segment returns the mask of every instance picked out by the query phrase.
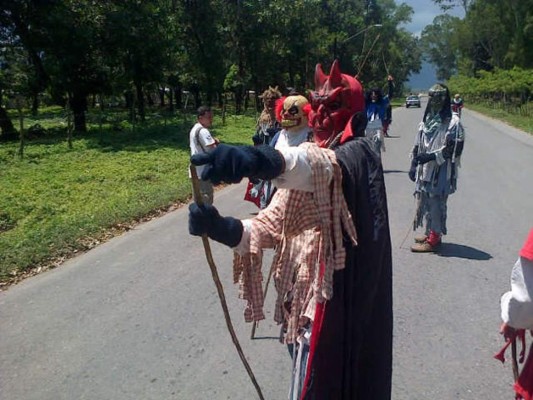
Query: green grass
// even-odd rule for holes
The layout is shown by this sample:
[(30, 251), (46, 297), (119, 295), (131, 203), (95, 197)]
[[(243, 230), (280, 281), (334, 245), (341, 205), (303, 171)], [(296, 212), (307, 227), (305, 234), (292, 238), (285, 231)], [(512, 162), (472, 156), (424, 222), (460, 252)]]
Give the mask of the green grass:
[[(88, 114), (89, 130), (86, 134), (74, 136), (72, 149), (68, 148), (66, 140), (66, 121), (64, 111), (58, 107), (43, 109), (37, 117), (25, 117), (24, 124), (26, 128), (37, 124), (46, 130), (40, 136), (31, 136), (26, 144), (23, 159), (18, 158), (18, 143), (1, 143), (0, 149), (0, 287), (52, 266), (80, 251), (84, 251), (117, 232), (122, 231), (138, 221), (189, 200), (191, 192), (187, 169), (189, 157), (188, 133), (195, 120), (192, 116), (171, 116), (164, 113), (151, 113), (144, 124), (132, 124), (127, 121), (127, 111), (92, 112)], [(216, 113), (212, 132), (223, 142), (229, 144), (250, 144), (257, 115), (238, 116), (228, 115), (224, 127), (220, 115)], [(532, 119), (509, 114), (489, 107), (469, 104), (468, 107), (533, 133)], [(16, 114), (11, 114), (17, 127)], [(392, 106), (404, 104), (399, 101)]]
[[(106, 114), (107, 123), (101, 125), (92, 121), (86, 134), (74, 136), (72, 150), (67, 147), (64, 119), (57, 110), (24, 122), (27, 127), (37, 123), (47, 129), (45, 134), (27, 141), (23, 160), (18, 157), (18, 143), (0, 143), (0, 186), (2, 193), (0, 197), (0, 283), (5, 284), (32, 273), (38, 268), (47, 268), (79, 251), (87, 250), (104, 237), (108, 237), (110, 230), (119, 230), (160, 210), (164, 210), (178, 203), (186, 202), (191, 194), (188, 172), (189, 149), (188, 132), (195, 121), (194, 117), (152, 117), (145, 123), (132, 126), (117, 115)], [(245, 116), (228, 116), (224, 127), (220, 116), (216, 116), (212, 131), (222, 142), (230, 144), (250, 144), (255, 124), (255, 115)]]
[(506, 122), (510, 125), (522, 130), (530, 134), (533, 134), (533, 117), (525, 115), (521, 115), (517, 113), (512, 113), (512, 114), (501, 108), (496, 108), (488, 105), (476, 103), (474, 104), (467, 104), (467, 107), (471, 109), (493, 118)]

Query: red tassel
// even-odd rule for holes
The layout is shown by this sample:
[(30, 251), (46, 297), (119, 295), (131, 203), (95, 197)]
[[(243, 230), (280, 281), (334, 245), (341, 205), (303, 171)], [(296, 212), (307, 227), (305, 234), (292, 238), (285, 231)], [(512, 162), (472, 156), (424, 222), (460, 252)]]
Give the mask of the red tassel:
[(505, 362), (505, 353), (507, 349), (511, 344), (514, 339), (509, 339), (505, 344), (493, 357), (503, 363)]
[(517, 381), (514, 386), (515, 392), (525, 400), (533, 400), (533, 344), (532, 344), (525, 364), (523, 368)]
[(286, 96), (283, 96), (275, 101), (275, 116), (277, 121), (281, 123), (282, 118), (283, 106)]

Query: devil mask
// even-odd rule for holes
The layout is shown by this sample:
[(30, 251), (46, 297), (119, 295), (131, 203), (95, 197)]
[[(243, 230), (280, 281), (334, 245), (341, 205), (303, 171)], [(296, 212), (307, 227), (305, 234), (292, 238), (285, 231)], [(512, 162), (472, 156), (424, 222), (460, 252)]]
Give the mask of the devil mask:
[(320, 64), (317, 64), (315, 72), (315, 91), (310, 92), (312, 110), (309, 114), (309, 124), (313, 129), (314, 137), (319, 146), (325, 147), (338, 135), (344, 131), (339, 142), (343, 143), (354, 136), (349, 123), (350, 119), (355, 113), (364, 111), (365, 104), (362, 86), (358, 80), (348, 75), (341, 73), (337, 60), (335, 60), (332, 65), (329, 75), (325, 75)]

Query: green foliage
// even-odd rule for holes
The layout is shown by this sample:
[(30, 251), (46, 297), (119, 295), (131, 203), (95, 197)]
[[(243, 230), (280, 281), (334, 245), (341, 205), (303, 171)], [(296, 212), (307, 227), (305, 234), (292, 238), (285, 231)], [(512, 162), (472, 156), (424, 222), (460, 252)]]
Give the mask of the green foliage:
[(516, 67), (509, 70), (497, 69), (491, 72), (481, 70), (478, 78), (461, 75), (453, 76), (448, 83), (452, 92), (458, 92), (470, 103), (479, 106), (481, 110), (492, 110), (492, 115), (496, 112), (495, 116), (509, 121), (515, 125), (529, 132), (533, 132), (533, 126), (531, 122), (533, 118), (533, 108), (531, 104), (533, 89), (533, 69), (523, 69)]
[[(56, 103), (64, 105), (69, 98), (76, 115), (86, 110), (84, 99), (91, 95), (121, 96), (128, 93), (131, 102), (135, 91), (135, 105), (141, 115), (145, 94), (166, 87), (194, 91), (196, 103), (212, 104), (225, 89), (243, 86), (237, 93), (249, 89), (259, 93), (270, 85), (278, 85), (282, 90), (291, 85), (302, 92), (313, 86), (314, 65), (319, 62), (328, 67), (335, 56), (339, 57), (343, 71), (353, 74), (358, 73), (365, 82), (383, 80), (387, 73), (393, 74), (399, 84), (420, 67), (420, 58), (415, 39), (399, 26), (410, 20), (413, 11), (405, 5), (396, 6), (394, 0), (376, 0), (357, 2), (350, 0), (244, 1), (230, 2), (222, 0), (171, 2), (165, 0), (96, 2), (88, 0), (64, 0), (49, 2), (31, 2), (23, 0), (14, 0), (6, 3), (6, 10), (0, 14), (0, 23), (7, 28), (0, 31), (0, 43), (11, 43), (13, 71), (21, 71), (17, 80), (0, 78), (0, 92), (4, 83), (11, 85), (14, 92), (33, 98), (45, 88)], [(382, 28), (366, 29), (378, 23)], [(83, 119), (77, 119), (76, 124), (83, 124)]]
[(454, 7), (461, 7), (465, 12), (465, 18), (461, 20), (448, 16), (440, 16), (424, 29), (423, 41), (427, 57), (437, 66), (440, 75), (445, 78), (454, 74), (455, 68), (459, 67), (459, 73), (472, 76), (476, 76), (481, 69), (489, 71), (495, 68), (510, 69), (514, 67), (527, 68), (533, 68), (533, 0), (432, 0), (445, 10)]
[(457, 39), (457, 32), (461, 23), (459, 18), (448, 15), (442, 15), (436, 17), (431, 25), (426, 26), (422, 33), (421, 40), (421, 44), (428, 60), (437, 67), (437, 79), (442, 80), (446, 80), (456, 73), (457, 69), (457, 50), (458, 46)]
[[(187, 172), (189, 155), (188, 134), (194, 119), (184, 120), (182, 116), (169, 119), (149, 119), (146, 124), (133, 128), (125, 126), (122, 130), (99, 130), (98, 125), (92, 126), (86, 134), (75, 136), (72, 149), (67, 148), (65, 132), (60, 129), (52, 111), (50, 121), (42, 117), (37, 121), (48, 128), (46, 135), (30, 141), (26, 146), (24, 160), (17, 158), (18, 144), (0, 144), (0, 186), (2, 190), (0, 201), (0, 281), (6, 281), (23, 272), (86, 248), (111, 228), (138, 220), (154, 211), (189, 199), (191, 190)], [(227, 124), (223, 127), (217, 111), (212, 132), (223, 142), (233, 144), (250, 144), (256, 116), (238, 116), (227, 118)]]

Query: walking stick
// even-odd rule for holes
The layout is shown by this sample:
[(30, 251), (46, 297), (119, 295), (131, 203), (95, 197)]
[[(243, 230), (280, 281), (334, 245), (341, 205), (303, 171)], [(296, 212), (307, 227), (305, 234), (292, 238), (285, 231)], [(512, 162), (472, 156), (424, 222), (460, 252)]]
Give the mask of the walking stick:
[(517, 352), (516, 337), (512, 339), (511, 347), (512, 361), (512, 365), (514, 380), (515, 382), (518, 381), (519, 375), (519, 371), (517, 359)]
[[(218, 294), (223, 311), (227, 327), (240, 358), (256, 390), (260, 400), (264, 400), (264, 397), (252, 371), (245, 357), (233, 327), (229, 313), (222, 284), (220, 280), (210, 247), (209, 241), (207, 236), (205, 233), (202, 238), (205, 253)], [(199, 205), (203, 204), (198, 182), (198, 177), (194, 166), (190, 165), (191, 179), (195, 200)]]
[[(266, 297), (270, 280), (273, 272), (273, 268), (271, 268), (267, 279), (263, 293), (263, 299), (266, 299)], [(256, 328), (258, 324), (258, 321), (254, 321), (252, 325), (251, 336), (250, 338), (253, 340), (255, 338), (255, 334)]]
[(402, 249), (404, 244), (408, 237), (411, 231), (415, 230), (414, 229), (415, 224), (416, 220), (416, 199), (414, 200), (415, 206), (415, 214), (413, 219), (413, 223), (412, 221), (410, 226), (409, 226), (404, 238), (403, 239), (399, 247), (401, 249)]

